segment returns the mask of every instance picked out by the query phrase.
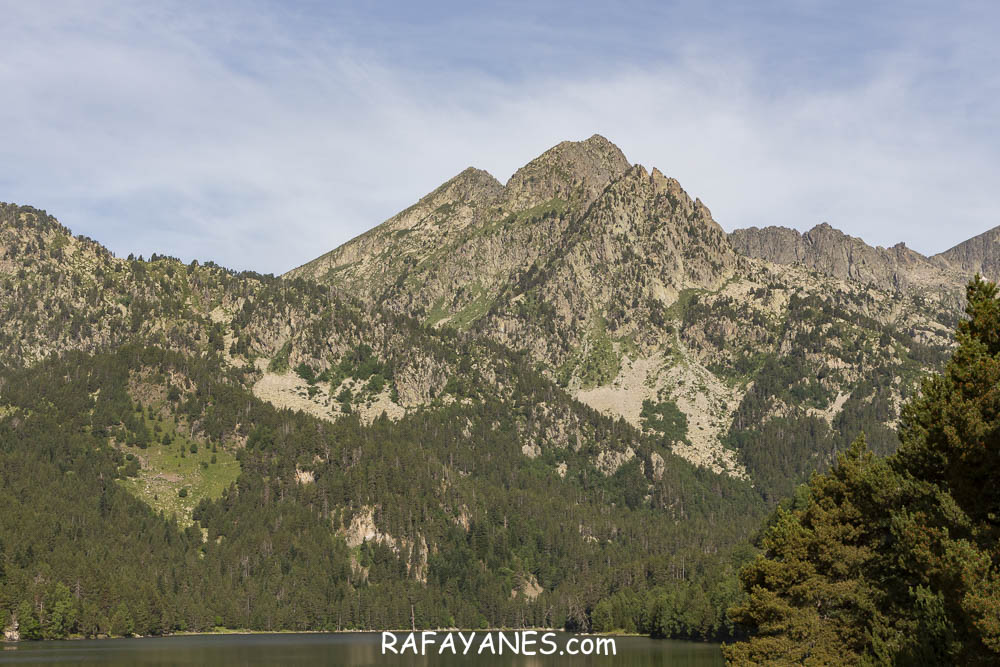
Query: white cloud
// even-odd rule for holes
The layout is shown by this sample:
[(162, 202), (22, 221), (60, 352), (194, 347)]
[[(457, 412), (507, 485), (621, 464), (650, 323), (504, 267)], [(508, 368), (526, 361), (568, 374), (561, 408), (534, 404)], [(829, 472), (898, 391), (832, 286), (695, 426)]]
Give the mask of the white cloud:
[(902, 240), (922, 251), (937, 252), (998, 223), (993, 194), (1000, 170), (996, 143), (988, 143), (983, 134), (995, 118), (997, 81), (981, 46), (964, 31), (946, 35), (955, 48), (931, 59), (922, 49), (921, 33), (888, 49), (847, 81), (806, 80), (796, 87), (772, 79), (758, 53), (745, 44), (730, 47), (699, 33), (677, 44), (676, 57), (575, 70), (506, 78), (465, 68), (434, 72), (399, 64), (370, 47), (358, 47), (335, 24), (306, 35), (295, 34), (263, 13), (231, 17), (164, 10), (157, 13), (88, 4), (68, 7), (59, 21), (22, 9), (1, 29), (0, 87), (7, 101), (0, 105), (0, 198), (45, 207), (77, 232), (93, 236), (121, 254), (158, 252), (213, 260), (232, 267), (282, 272), (373, 226), (472, 163), (504, 180), (516, 168), (559, 140), (584, 138), (597, 131), (620, 145), (631, 160), (661, 168), (706, 202), (724, 228), (777, 223), (804, 229), (823, 221), (883, 246)]

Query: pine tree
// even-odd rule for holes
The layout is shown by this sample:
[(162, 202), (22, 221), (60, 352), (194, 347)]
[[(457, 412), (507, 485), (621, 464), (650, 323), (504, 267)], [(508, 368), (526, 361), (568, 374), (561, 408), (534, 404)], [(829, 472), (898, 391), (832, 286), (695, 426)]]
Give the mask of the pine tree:
[(20, 603), (17, 609), (17, 621), (21, 640), (34, 640), (42, 637), (40, 624), (34, 609), (29, 601), (25, 600)]
[(110, 623), (110, 633), (117, 636), (127, 637), (133, 635), (135, 631), (135, 624), (127, 606), (124, 601), (119, 604), (111, 618)]
[(42, 634), (45, 639), (58, 639), (65, 638), (75, 628), (77, 621), (77, 613), (68, 587), (61, 583), (57, 583), (52, 591), (46, 598), (46, 607), (50, 610), (42, 629)]
[(994, 481), (1000, 469), (1000, 302), (996, 286), (976, 278), (968, 285), (968, 319), (957, 327), (959, 344), (943, 375), (927, 379), (921, 395), (904, 408), (899, 451), (885, 461), (874, 458), (860, 439), (829, 473), (812, 477), (804, 509), (779, 512), (775, 523), (763, 533), (763, 553), (740, 575), (747, 599), (731, 611), (732, 617), (752, 633), (751, 639), (726, 648), (727, 657), (737, 664), (836, 664), (869, 662), (905, 665), (948, 664), (996, 664), (1000, 657), (1000, 491)]
[(876, 459), (861, 436), (838, 460), (837, 464), (827, 475), (815, 475), (810, 482), (806, 507), (798, 511), (778, 510), (776, 520), (762, 538), (763, 553), (741, 573), (742, 584), (749, 596), (730, 613), (736, 622), (756, 631), (749, 641), (726, 648), (728, 659), (737, 664), (856, 664), (866, 649), (865, 629), (877, 621), (878, 593), (867, 576), (875, 554), (871, 544), (871, 527), (867, 523), (872, 491), (877, 488), (887, 472), (884, 463)]
[(922, 397), (908, 405), (903, 414), (899, 467), (916, 478), (939, 484), (947, 489), (970, 518), (984, 530), (983, 538), (994, 543), (1000, 534), (1000, 488), (995, 483), (995, 476), (1000, 467), (1000, 302), (996, 285), (982, 281), (978, 276), (967, 289), (969, 319), (960, 323), (957, 333), (959, 345), (943, 375), (933, 377), (924, 383)]
[(904, 480), (920, 491), (907, 500), (910, 511), (901, 508), (897, 513), (900, 557), (895, 578), (906, 582), (909, 600), (900, 600), (900, 607), (919, 610), (913, 663), (944, 645), (951, 645), (950, 660), (987, 664), (1000, 659), (1000, 493), (995, 480), (1000, 468), (1000, 302), (996, 285), (976, 277), (967, 288), (967, 318), (956, 330), (959, 345), (942, 375), (929, 378), (924, 384), (921, 396), (905, 407), (900, 432), (902, 444), (892, 463)]

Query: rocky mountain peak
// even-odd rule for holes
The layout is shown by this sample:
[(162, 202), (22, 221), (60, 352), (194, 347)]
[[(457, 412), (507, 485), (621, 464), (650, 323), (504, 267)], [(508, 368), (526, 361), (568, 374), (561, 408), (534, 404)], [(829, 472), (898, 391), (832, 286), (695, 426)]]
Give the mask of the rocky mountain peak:
[(587, 204), (594, 200), (609, 183), (624, 174), (631, 166), (623, 152), (615, 145), (602, 136), (596, 134), (584, 141), (564, 141), (551, 148), (515, 172), (506, 184), (500, 204), (508, 211), (522, 211), (558, 198), (568, 202)]
[(464, 208), (475, 209), (496, 199), (503, 187), (498, 180), (486, 171), (470, 166), (423, 197), (415, 204), (387, 221), (393, 229), (415, 225), (425, 222), (427, 218), (436, 212), (449, 213), (456, 208)]
[(381, 261), (377, 259), (377, 250), (390, 245), (390, 239), (398, 239), (397, 256), (424, 253), (428, 247), (435, 247), (441, 236), (460, 233), (475, 222), (478, 212), (496, 200), (503, 190), (503, 186), (487, 171), (472, 167), (468, 167), (411, 206), (349, 242), (304, 265), (290, 271), (287, 276), (320, 279), (330, 271), (346, 264), (356, 264), (356, 271), (348, 276), (348, 280), (369, 280), (371, 271), (380, 271)]
[(433, 197), (438, 198), (442, 197), (456, 201), (471, 203), (478, 203), (496, 196), (503, 187), (501, 183), (487, 171), (470, 166), (428, 195), (425, 199)]
[(1000, 225), (968, 240), (946, 251), (934, 256), (934, 259), (942, 260), (952, 267), (967, 274), (979, 273), (985, 278), (992, 280), (1000, 280)]
[(653, 167), (650, 173), (649, 177), (651, 181), (658, 190), (675, 194), (682, 194), (686, 197), (688, 196), (676, 179), (666, 176), (657, 168)]

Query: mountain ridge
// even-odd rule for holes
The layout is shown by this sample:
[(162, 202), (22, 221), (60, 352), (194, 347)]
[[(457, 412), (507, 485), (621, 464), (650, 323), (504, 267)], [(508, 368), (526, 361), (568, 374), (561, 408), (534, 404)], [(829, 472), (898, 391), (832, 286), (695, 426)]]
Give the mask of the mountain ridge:
[(902, 241), (889, 248), (868, 245), (862, 238), (850, 236), (826, 223), (821, 223), (806, 232), (779, 226), (741, 228), (729, 233), (729, 240), (740, 254), (786, 265), (799, 264), (837, 278), (869, 283), (888, 290), (917, 291), (933, 297), (935, 289), (949, 292), (947, 298), (957, 302), (961, 300), (965, 282), (977, 273), (993, 281), (1000, 276), (1000, 227), (996, 227), (937, 254), (926, 256), (907, 247)]
[[(798, 264), (839, 279), (872, 284), (883, 290), (934, 292), (939, 289), (954, 293), (962, 287), (962, 277), (944, 261), (926, 257), (899, 243), (890, 248), (872, 247), (859, 238), (847, 235), (826, 223), (822, 223), (803, 233), (784, 227), (750, 228), (733, 230), (728, 236), (735, 249), (742, 254), (785, 265)], [(956, 294), (951, 294), (949, 298), (956, 299)]]
[(947, 262), (951, 265), (968, 273), (980, 273), (987, 279), (995, 281), (1000, 280), (1000, 225), (964, 241), (945, 251), (934, 256)]
[[(336, 251), (366, 258), (380, 267), (358, 274), (355, 264), (306, 264), (286, 276), (306, 276), (347, 291), (362, 301), (415, 317), (426, 326), (456, 328), (524, 352), (579, 400), (641, 428), (656, 428), (654, 414), (683, 413), (689, 427), (685, 435), (673, 438), (673, 449), (696, 463), (737, 476), (754, 473), (744, 431), (749, 401), (762, 401), (769, 407), (752, 409), (754, 429), (790, 413), (805, 427), (810, 415), (823, 414), (830, 429), (839, 418), (861, 419), (872, 363), (889, 383), (882, 398), (897, 407), (916, 374), (905, 370), (906, 382), (891, 378), (913, 364), (927, 363), (950, 345), (947, 325), (960, 315), (963, 286), (958, 272), (903, 247), (876, 250), (825, 225), (805, 237), (792, 230), (777, 233), (780, 242), (753, 240), (774, 230), (724, 233), (707, 206), (657, 169), (633, 164), (605, 138), (597, 135), (584, 141), (559, 143), (514, 173), (494, 203), (481, 206), (459, 240), (430, 232), (422, 249), (382, 233), (380, 246), (361, 252), (352, 240)], [(803, 357), (793, 382), (816, 383), (819, 400), (808, 412), (790, 395), (784, 399), (756, 395), (770, 361), (789, 354)], [(818, 326), (842, 332), (867, 351), (863, 354), (819, 351), (812, 340)], [(888, 328), (900, 335), (901, 349), (889, 344), (882, 332)], [(889, 430), (877, 447), (893, 447)], [(824, 304), (819, 311), (803, 304)]]

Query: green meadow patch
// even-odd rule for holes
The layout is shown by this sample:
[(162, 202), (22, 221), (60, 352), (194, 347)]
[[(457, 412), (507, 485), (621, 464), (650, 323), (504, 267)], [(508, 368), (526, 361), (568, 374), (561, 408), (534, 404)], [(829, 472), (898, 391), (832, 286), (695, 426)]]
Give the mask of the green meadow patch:
[(125, 448), (126, 470), (130, 465), (135, 472), (135, 461), (139, 466), (137, 473), (119, 480), (121, 484), (136, 496), (167, 517), (175, 514), (182, 525), (191, 525), (193, 508), (204, 498), (216, 499), (236, 480), (240, 472), (240, 465), (235, 456), (220, 445), (193, 441), (174, 432), (167, 431), (168, 444), (164, 444), (162, 436), (145, 448), (131, 447)]

